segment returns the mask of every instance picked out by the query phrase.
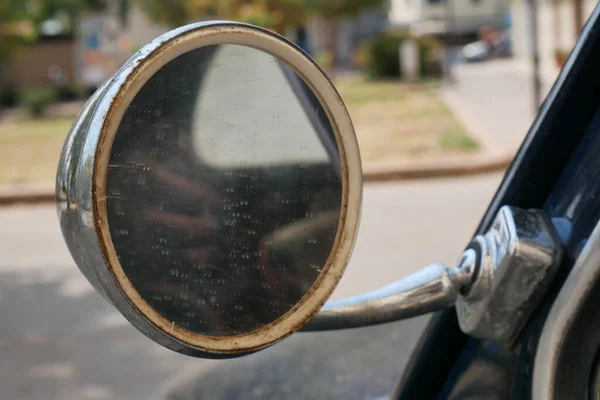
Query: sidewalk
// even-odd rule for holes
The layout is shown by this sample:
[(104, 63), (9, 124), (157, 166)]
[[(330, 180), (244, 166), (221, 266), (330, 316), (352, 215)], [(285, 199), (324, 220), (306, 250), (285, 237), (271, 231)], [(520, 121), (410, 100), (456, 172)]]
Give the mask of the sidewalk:
[[(531, 70), (527, 64), (521, 60), (496, 60), (479, 63), (458, 65), (453, 70), (454, 81), (445, 88), (446, 99), (457, 114), (463, 114), (465, 119), (469, 121), (470, 128), (479, 131), (485, 129), (485, 133), (494, 136), (508, 151), (516, 152), (529, 129), (536, 115), (533, 105), (533, 95)], [(543, 99), (556, 79), (551, 72), (546, 71), (542, 76)]]

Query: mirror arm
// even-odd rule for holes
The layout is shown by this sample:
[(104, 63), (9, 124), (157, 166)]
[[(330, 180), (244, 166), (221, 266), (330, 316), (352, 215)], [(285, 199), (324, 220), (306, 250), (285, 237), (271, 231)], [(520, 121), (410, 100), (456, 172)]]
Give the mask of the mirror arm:
[(375, 290), (354, 297), (328, 302), (324, 306), (308, 324), (303, 327), (302, 331), (319, 331), (355, 328), (386, 323), (410, 318), (447, 308), (454, 305), (460, 293), (468, 290), (476, 260), (475, 252), (467, 250), (458, 268), (449, 268), (441, 264), (432, 264), (398, 281)]
[(354, 328), (391, 322), (409, 318), (450, 307), (455, 305), (459, 324), (463, 332), (478, 338), (500, 341), (512, 345), (552, 283), (563, 254), (562, 245), (552, 222), (542, 210), (524, 210), (514, 207), (504, 206), (499, 211), (489, 231), (474, 238), (464, 252), (456, 268), (448, 268), (439, 264), (433, 264), (399, 281), (359, 296), (327, 303), (302, 330), (317, 331)]

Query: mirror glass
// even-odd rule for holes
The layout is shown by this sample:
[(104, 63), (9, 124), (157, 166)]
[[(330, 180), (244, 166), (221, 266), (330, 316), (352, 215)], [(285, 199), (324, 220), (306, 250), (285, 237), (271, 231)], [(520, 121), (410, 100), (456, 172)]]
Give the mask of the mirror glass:
[(342, 184), (340, 158), (331, 124), (323, 107), (305, 82), (285, 63), (257, 49), (236, 45), (216, 45), (197, 49), (181, 55), (165, 65), (143, 86), (129, 106), (117, 131), (111, 152), (107, 175), (107, 215), (110, 235), (122, 268), (135, 289), (155, 311), (178, 327), (200, 335), (217, 336), (237, 335), (254, 331), (278, 319), (300, 301), (320, 275), (332, 250), (339, 222), (342, 202)]

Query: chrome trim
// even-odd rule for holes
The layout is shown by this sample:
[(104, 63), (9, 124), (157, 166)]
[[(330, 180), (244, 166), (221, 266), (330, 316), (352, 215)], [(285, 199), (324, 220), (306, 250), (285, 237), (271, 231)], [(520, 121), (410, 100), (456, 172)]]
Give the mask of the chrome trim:
[(537, 348), (533, 374), (532, 394), (533, 399), (546, 400), (558, 399), (555, 388), (559, 378), (560, 362), (561, 353), (565, 348), (566, 339), (575, 321), (575, 317), (584, 305), (594, 286), (600, 279), (600, 222), (595, 227), (554, 302), (545, 322)]
[(514, 207), (503, 206), (500, 210), (489, 231), (476, 237), (470, 245), (478, 254), (478, 272), (470, 290), (458, 299), (456, 306), (459, 324), (463, 332), (478, 338), (500, 341), (509, 345), (513, 343), (548, 289), (556, 274), (562, 255), (562, 245), (551, 222), (542, 210), (524, 210)]
[(453, 306), (459, 295), (462, 285), (460, 278), (464, 270), (472, 268), (472, 264), (468, 265), (466, 263), (453, 270), (440, 264), (432, 264), (401, 280), (373, 291), (349, 298), (326, 303), (316, 316), (309, 323), (303, 327), (302, 331), (316, 331), (346, 329), (386, 323), (410, 318)]

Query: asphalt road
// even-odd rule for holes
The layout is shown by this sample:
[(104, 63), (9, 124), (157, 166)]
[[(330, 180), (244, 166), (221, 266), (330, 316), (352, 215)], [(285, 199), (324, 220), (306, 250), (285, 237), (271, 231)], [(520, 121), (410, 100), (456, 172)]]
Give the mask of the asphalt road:
[[(237, 361), (213, 361), (193, 359), (173, 353), (154, 344), (134, 329), (93, 290), (74, 265), (62, 240), (53, 206), (46, 205), (30, 207), (12, 207), (0, 209), (0, 376), (1, 399), (57, 399), (266, 398), (329, 398), (360, 399), (381, 397), (392, 389), (427, 318), (421, 318), (380, 327), (342, 332), (297, 335), (272, 348)], [(469, 239), (501, 179), (499, 174), (465, 178), (417, 181), (369, 185), (365, 187), (362, 225), (352, 261), (334, 297), (338, 298), (374, 288), (406, 275), (431, 262), (453, 263)]]

